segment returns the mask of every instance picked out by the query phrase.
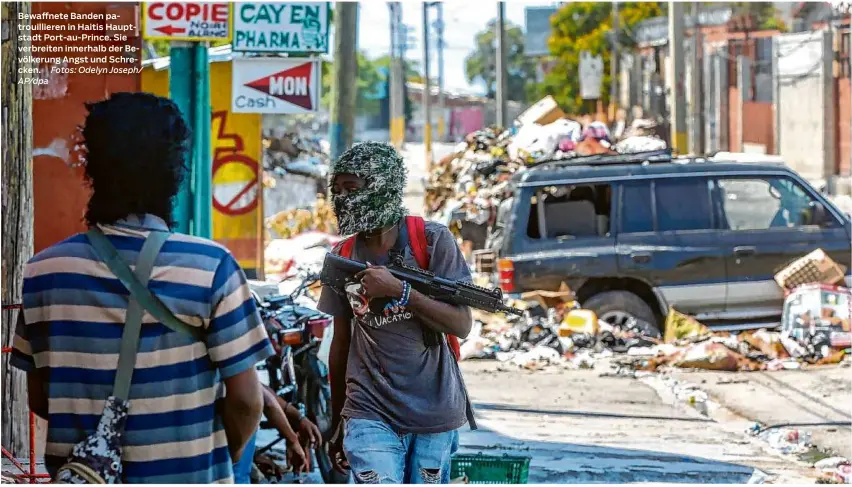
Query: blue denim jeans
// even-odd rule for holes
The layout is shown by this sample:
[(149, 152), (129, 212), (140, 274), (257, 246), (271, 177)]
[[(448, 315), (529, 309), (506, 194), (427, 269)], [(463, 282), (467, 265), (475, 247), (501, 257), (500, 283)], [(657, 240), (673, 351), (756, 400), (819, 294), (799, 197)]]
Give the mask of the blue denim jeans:
[(355, 483), (410, 484), (449, 484), (451, 458), (458, 448), (458, 431), (433, 434), (400, 434), (384, 422), (360, 419), (350, 419), (345, 421), (344, 450), (351, 467)]
[(234, 484), (251, 484), (251, 467), (252, 467), (255, 450), (257, 431), (251, 437), (245, 447), (239, 461), (233, 464), (234, 476)]

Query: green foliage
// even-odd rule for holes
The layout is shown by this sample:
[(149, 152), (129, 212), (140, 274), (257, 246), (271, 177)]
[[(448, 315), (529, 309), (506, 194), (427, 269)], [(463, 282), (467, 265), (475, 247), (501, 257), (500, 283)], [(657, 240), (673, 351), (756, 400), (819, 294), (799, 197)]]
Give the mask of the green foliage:
[[(377, 90), (379, 84), (384, 81), (384, 77), (379, 71), (379, 67), (376, 62), (368, 58), (364, 52), (358, 52), (358, 61), (357, 86), (356, 113), (366, 115), (377, 115), (381, 108), (381, 100), (368, 98)], [(327, 110), (331, 105), (334, 70), (333, 62), (322, 62), (322, 86), (323, 94), (320, 106)]]
[[(507, 42), (506, 51), (508, 79), (506, 85), (509, 99), (523, 102), (527, 101), (528, 85), (535, 81), (536, 67), (534, 59), (525, 54), (524, 37), (521, 27), (507, 22), (506, 27), (506, 38)], [(495, 32), (496, 20), (491, 20), (485, 29), (474, 36), (475, 49), (465, 58), (465, 73), (469, 83), (480, 81), (485, 84), (488, 98), (494, 98), (496, 93), (496, 37)]]
[(786, 32), (787, 28), (781, 19), (778, 11), (774, 4), (770, 2), (734, 2), (731, 4), (734, 16), (753, 16), (757, 30), (766, 30), (775, 29)]
[[(543, 83), (537, 87), (536, 96), (552, 95), (564, 110), (570, 113), (582, 113), (583, 101), (580, 95), (579, 62), (581, 51), (588, 51), (593, 55), (601, 55), (604, 63), (603, 85), (601, 91), (603, 104), (609, 104), (609, 89), (610, 83), (609, 66), (611, 54), (610, 34), (612, 25), (612, 4), (600, 2), (573, 2), (564, 4), (551, 18), (552, 33), (548, 43), (550, 51), (556, 62), (551, 72), (546, 75)], [(619, 4), (619, 44), (621, 50), (633, 47), (635, 43), (631, 36), (634, 26), (643, 20), (659, 16), (664, 14), (663, 2), (627, 2)]]

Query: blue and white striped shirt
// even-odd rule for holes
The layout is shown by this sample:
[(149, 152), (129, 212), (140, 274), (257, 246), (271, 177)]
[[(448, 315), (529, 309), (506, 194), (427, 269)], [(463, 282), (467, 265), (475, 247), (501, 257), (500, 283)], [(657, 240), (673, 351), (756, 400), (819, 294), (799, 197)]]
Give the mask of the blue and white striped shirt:
[[(212, 241), (180, 234), (170, 235), (155, 262), (149, 288), (180, 320), (205, 330), (205, 343), (169, 329), (145, 312), (138, 354), (130, 392), (130, 410), (123, 448), (124, 482), (129, 483), (200, 483), (233, 482), (233, 473), (222, 419), (215, 411), (214, 402), (224, 394), (223, 379), (242, 373), (274, 353), (247, 285), (246, 276), (228, 250)], [(84, 234), (78, 234), (43, 251), (31, 259), (26, 268), (23, 293), (24, 321), (16, 333), (11, 364), (25, 371), (45, 370), (49, 412), (45, 463), (51, 475), (65, 462), (73, 447), (96, 428), (105, 400), (112, 392), (129, 293), (99, 258)], [(116, 224), (101, 227), (126, 262), (135, 264), (148, 230), (169, 230), (163, 220), (147, 214), (144, 218), (132, 217)]]

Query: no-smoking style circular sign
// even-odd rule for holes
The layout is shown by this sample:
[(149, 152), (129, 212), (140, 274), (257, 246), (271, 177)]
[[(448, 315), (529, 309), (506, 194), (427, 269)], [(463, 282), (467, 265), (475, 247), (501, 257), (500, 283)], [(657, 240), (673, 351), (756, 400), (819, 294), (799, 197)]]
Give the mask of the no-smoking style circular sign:
[(213, 207), (223, 214), (230, 216), (237, 216), (246, 214), (257, 208), (260, 194), (259, 175), (259, 164), (249, 157), (241, 154), (231, 153), (216, 159), (213, 163), (212, 171), (213, 175)]

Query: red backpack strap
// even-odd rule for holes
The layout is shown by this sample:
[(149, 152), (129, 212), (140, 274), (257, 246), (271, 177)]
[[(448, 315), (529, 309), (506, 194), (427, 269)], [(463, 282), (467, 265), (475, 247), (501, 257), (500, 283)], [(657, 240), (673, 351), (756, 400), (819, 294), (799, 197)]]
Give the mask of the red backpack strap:
[[(425, 270), (429, 270), (430, 259), (425, 231), (425, 223), (422, 217), (415, 216), (406, 216), (406, 224), (409, 231), (409, 244), (415, 259), (420, 267)], [(446, 335), (448, 344), (457, 362), (460, 357), (460, 345), (457, 337), (453, 335)]]
[(339, 256), (347, 259), (351, 258), (355, 241), (355, 236), (353, 235), (344, 240), (340, 248), (339, 252)]
[(406, 216), (406, 223), (409, 233), (409, 245), (411, 246), (414, 257), (420, 267), (425, 270), (429, 270), (430, 258), (428, 251), (425, 229), (425, 223), (422, 217), (415, 216)]

